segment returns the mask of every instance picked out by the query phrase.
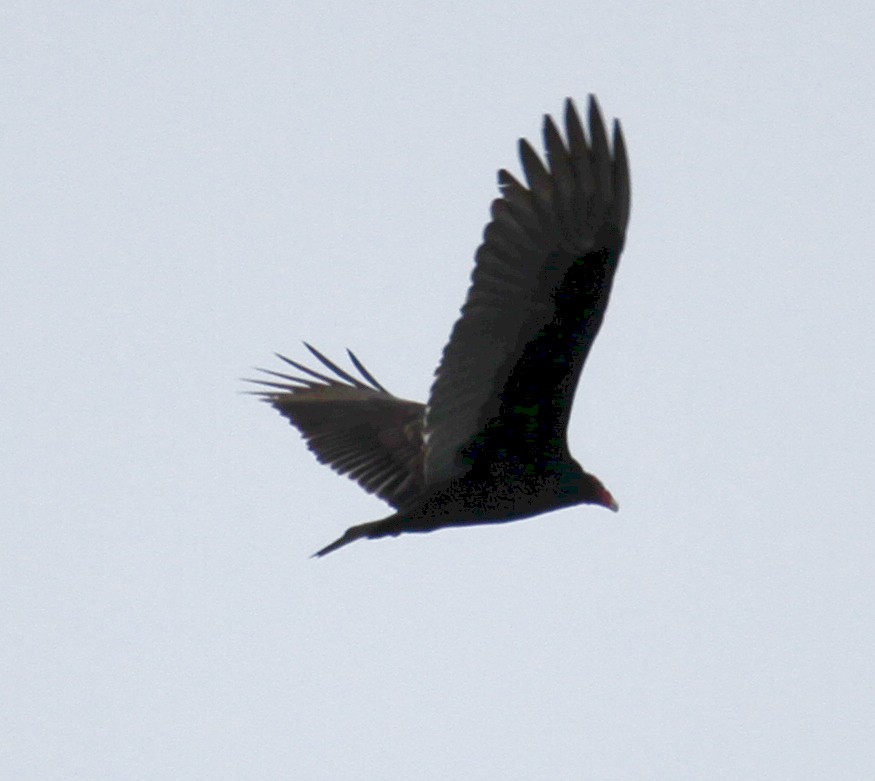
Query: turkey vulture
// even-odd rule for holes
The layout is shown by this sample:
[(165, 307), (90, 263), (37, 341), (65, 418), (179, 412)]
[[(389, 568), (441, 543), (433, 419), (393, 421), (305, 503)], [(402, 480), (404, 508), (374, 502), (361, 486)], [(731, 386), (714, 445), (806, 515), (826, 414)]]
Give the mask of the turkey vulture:
[(596, 477), (585, 472), (568, 451), (566, 431), (577, 381), (602, 321), (624, 240), (630, 209), (630, 185), (626, 151), (619, 122), (615, 120), (610, 144), (595, 96), (589, 96), (587, 135), (570, 98), (565, 103), (565, 139), (549, 115), (544, 120), (545, 165), (525, 139), (518, 144), (526, 186), (503, 169), (497, 174), (501, 197), (493, 201), (467, 296), (442, 357), (427, 405), (398, 398), (381, 386), (352, 352), (347, 352), (360, 378), (335, 364), (311, 346), (306, 347), (330, 374), (322, 373), (279, 355), (301, 375), (264, 370), (276, 380), (253, 380), (267, 388), (256, 392), (298, 428), (318, 459), (389, 503), (396, 511), (383, 519), (354, 526), (314, 555), (320, 557), (358, 539), (430, 531), (443, 527), (507, 522), (586, 502), (617, 510), (615, 499)]

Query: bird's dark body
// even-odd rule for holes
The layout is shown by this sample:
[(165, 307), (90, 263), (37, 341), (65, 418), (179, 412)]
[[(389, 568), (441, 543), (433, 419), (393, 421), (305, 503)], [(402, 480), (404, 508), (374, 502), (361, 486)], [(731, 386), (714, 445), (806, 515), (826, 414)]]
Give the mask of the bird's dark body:
[(505, 523), (532, 517), (547, 511), (583, 503), (577, 488), (580, 469), (568, 455), (568, 461), (555, 462), (547, 469), (534, 467), (530, 464), (514, 464), (496, 474), (479, 475), (476, 469), (464, 477), (455, 479), (435, 489), (417, 506), (403, 512), (396, 513), (384, 519), (352, 527), (339, 539), (317, 552), (316, 556), (322, 556), (363, 536), (372, 539), (409, 532), (423, 533), (449, 526), (468, 526)]
[(441, 527), (504, 523), (579, 504), (597, 504), (616, 510), (616, 502), (596, 477), (585, 472), (569, 453), (566, 432), (579, 375), (601, 325), (623, 245), (629, 213), (629, 178), (622, 133), (615, 122), (612, 151), (594, 98), (590, 98), (588, 140), (571, 101), (566, 104), (566, 142), (550, 118), (544, 118), (548, 169), (524, 140), (519, 145), (528, 189), (503, 170), (498, 173), (502, 197), (493, 202), (491, 219), (477, 253), (471, 288), (443, 355), (427, 406), (391, 396), (350, 352), (364, 383), (308, 346), (315, 357), (336, 376), (324, 375), (280, 355), (307, 378), (264, 370), (282, 381), (257, 381), (271, 389), (259, 394), (300, 429), (317, 458), (392, 504), (397, 511), (386, 518), (354, 526), (315, 555), (322, 556), (357, 539), (430, 531)]

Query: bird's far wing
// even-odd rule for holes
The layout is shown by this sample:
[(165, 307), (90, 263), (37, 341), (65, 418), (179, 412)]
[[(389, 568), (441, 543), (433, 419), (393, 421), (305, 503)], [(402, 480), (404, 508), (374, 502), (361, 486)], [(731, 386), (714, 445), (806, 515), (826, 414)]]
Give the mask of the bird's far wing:
[(544, 136), (548, 167), (543, 164), (526, 140), (520, 140), (520, 154), (528, 189), (503, 169), (498, 176), (502, 197), (494, 201), (482, 244), (477, 251), (471, 286), (436, 373), (425, 417), (425, 476), (428, 485), (460, 475), (471, 467), (473, 442), (498, 429), (525, 434), (536, 428), (539, 436), (560, 431), (562, 442), (577, 378), (602, 320), (616, 264), (623, 245), (630, 206), (629, 174), (622, 133), (616, 120), (610, 145), (595, 98), (590, 95), (587, 138), (571, 99), (565, 103), (566, 140), (562, 138), (550, 116), (545, 117)]
[(383, 388), (350, 351), (349, 356), (367, 384), (340, 368), (312, 347), (306, 345), (313, 355), (339, 379), (319, 373), (283, 356), (278, 357), (312, 379), (261, 369), (266, 373), (282, 381), (250, 380), (268, 388), (255, 393), (276, 409), (298, 429), (319, 461), (354, 480), (368, 492), (373, 493), (397, 509), (409, 506), (421, 495), (424, 484), (422, 430), (425, 405), (395, 397)]

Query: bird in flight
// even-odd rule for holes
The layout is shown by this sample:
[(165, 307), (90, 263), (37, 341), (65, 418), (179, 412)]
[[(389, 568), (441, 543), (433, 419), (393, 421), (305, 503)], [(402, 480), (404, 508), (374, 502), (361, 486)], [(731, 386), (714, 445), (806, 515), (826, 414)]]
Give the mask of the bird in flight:
[(525, 185), (503, 169), (498, 172), (499, 198), (493, 201), (465, 303), (445, 348), (426, 404), (398, 398), (383, 388), (352, 352), (347, 351), (358, 377), (338, 366), (310, 345), (305, 345), (324, 368), (321, 372), (279, 355), (297, 374), (262, 370), (273, 379), (252, 380), (263, 387), (256, 393), (298, 428), (316, 458), (387, 502), (396, 511), (383, 519), (356, 525), (314, 555), (320, 557), (354, 541), (448, 527), (510, 522), (581, 503), (619, 509), (612, 495), (596, 477), (584, 471), (568, 450), (566, 429), (579, 376), (603, 320), (630, 213), (630, 182), (626, 151), (619, 122), (614, 120), (610, 142), (595, 97), (590, 95), (586, 133), (572, 100), (566, 100), (564, 139), (552, 117), (544, 117), (545, 164), (524, 138), (518, 143)]

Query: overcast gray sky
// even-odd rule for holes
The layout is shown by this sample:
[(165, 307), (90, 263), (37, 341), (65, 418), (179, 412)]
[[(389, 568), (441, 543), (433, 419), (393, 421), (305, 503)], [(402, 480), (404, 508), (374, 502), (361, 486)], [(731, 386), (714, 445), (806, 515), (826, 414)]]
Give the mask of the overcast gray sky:
[[(3, 3), (0, 320), (2, 327), (0, 607), (0, 777), (27, 779), (863, 779), (875, 772), (875, 590), (873, 352), (875, 165), (875, 37), (870, 3), (405, 3), (42, 3)], [(358, 543), (319, 561), (307, 557), (351, 525), (387, 515), (386, 506), (315, 462), (297, 435), (274, 411), (239, 392), (253, 365), (275, 365), (274, 350), (304, 359), (303, 338), (339, 359), (348, 345), (395, 394), (421, 401), (462, 300), (500, 166), (517, 171), (516, 139), (539, 141), (542, 115), (591, 92), (624, 124), (633, 174), (632, 224), (608, 316), (581, 382), (570, 431), (573, 452), (620, 500), (620, 514), (583, 506), (524, 522)]]

